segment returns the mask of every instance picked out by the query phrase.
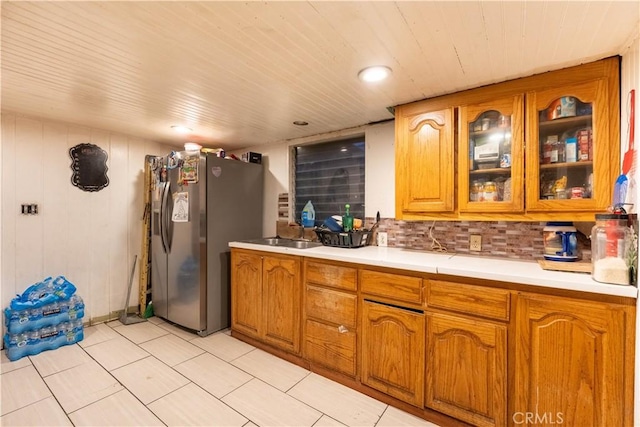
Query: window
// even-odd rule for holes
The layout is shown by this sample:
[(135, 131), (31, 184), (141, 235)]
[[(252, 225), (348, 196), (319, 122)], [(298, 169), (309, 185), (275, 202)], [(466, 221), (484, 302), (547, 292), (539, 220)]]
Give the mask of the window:
[(365, 142), (363, 136), (358, 138), (300, 146), (294, 147), (295, 165), (295, 187), (294, 192), (295, 208), (294, 213), (296, 223), (301, 221), (301, 213), (305, 204), (310, 200), (314, 206), (315, 211), (316, 225), (321, 225), (326, 218), (333, 215), (343, 215), (345, 204), (350, 204), (350, 211), (354, 217), (364, 219), (365, 161)]

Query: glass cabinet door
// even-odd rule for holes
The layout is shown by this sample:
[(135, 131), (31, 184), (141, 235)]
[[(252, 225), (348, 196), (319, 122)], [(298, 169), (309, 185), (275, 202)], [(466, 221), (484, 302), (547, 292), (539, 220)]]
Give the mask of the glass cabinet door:
[[(528, 113), (529, 125), (527, 155), (527, 181), (530, 185), (527, 189), (527, 210), (591, 210), (599, 207), (603, 209), (611, 203), (609, 199), (611, 193), (606, 187), (609, 180), (609, 169), (618, 165), (609, 165), (607, 142), (599, 140), (599, 136), (608, 134), (606, 107), (603, 102), (599, 102), (598, 95), (603, 88), (601, 82), (597, 81), (582, 85), (528, 94)], [(606, 170), (605, 174), (598, 174), (598, 170)]]
[(523, 168), (523, 96), (516, 96), (481, 104), (464, 106), (460, 107), (459, 200), (460, 212), (520, 212), (524, 210), (524, 194), (522, 190)]

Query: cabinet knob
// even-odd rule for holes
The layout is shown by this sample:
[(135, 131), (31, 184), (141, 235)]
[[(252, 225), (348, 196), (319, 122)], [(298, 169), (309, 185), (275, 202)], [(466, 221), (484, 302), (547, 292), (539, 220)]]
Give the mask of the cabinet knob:
[(338, 331), (341, 333), (347, 333), (348, 331), (348, 330), (344, 325), (340, 325), (338, 328)]

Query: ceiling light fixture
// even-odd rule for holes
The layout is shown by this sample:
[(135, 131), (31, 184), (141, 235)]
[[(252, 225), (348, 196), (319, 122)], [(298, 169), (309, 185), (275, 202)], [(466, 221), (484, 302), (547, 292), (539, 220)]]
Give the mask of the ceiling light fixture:
[(201, 145), (193, 142), (186, 142), (184, 145), (185, 152), (186, 151), (199, 151), (202, 147)]
[(358, 77), (361, 81), (370, 83), (373, 82), (378, 82), (383, 80), (387, 78), (392, 72), (391, 68), (384, 66), (373, 66), (362, 69), (358, 74)]
[(172, 125), (171, 128), (175, 131), (181, 133), (187, 133), (192, 132), (192, 129), (188, 127), (179, 125)]
[(294, 125), (299, 126), (307, 126), (309, 123), (305, 121), (304, 121), (297, 120), (293, 122)]

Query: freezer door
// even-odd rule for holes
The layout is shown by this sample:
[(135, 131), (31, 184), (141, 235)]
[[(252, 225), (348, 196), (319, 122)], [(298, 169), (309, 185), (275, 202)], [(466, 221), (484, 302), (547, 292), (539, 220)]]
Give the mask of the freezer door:
[[(206, 326), (206, 263), (201, 261), (206, 260), (205, 209), (205, 192), (206, 184), (203, 179), (198, 183), (190, 183), (186, 186), (179, 183), (179, 167), (169, 172), (171, 208), (168, 214), (167, 235), (170, 248), (169, 252), (168, 275), (168, 314), (166, 319), (185, 327), (198, 331), (204, 330)], [(176, 204), (176, 197), (188, 197), (188, 220), (184, 222), (176, 222), (171, 218), (174, 211), (185, 207)], [(204, 168), (204, 164), (200, 164), (200, 169)]]
[(208, 154), (207, 159), (207, 254), (208, 288), (207, 333), (212, 333), (230, 326), (230, 251), (228, 242), (262, 237), (263, 189), (263, 170), (261, 165), (223, 159)]
[(167, 313), (167, 294), (168, 290), (167, 285), (167, 248), (164, 234), (165, 224), (165, 220), (164, 216), (166, 209), (164, 205), (164, 201), (168, 195), (168, 187), (167, 183), (161, 183), (152, 191), (151, 202), (152, 215), (151, 216), (151, 269), (152, 300), (155, 314), (166, 319)]

